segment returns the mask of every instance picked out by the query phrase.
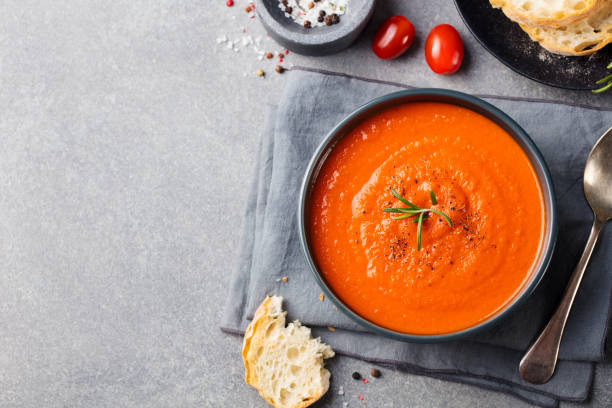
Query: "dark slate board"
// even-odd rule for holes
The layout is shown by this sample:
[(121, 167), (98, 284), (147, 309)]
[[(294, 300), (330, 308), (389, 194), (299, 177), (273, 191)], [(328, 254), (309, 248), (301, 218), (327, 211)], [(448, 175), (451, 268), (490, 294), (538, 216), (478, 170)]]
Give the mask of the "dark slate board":
[(552, 86), (569, 89), (584, 90), (594, 89), (600, 87), (594, 83), (612, 72), (605, 67), (612, 61), (612, 46), (610, 45), (589, 56), (579, 57), (567, 57), (550, 53), (534, 42), (528, 36), (520, 27), (505, 16), (501, 10), (492, 8), (488, 0), (455, 0), (455, 4), (464, 22), (474, 36), (488, 51), (511, 69), (533, 80)]

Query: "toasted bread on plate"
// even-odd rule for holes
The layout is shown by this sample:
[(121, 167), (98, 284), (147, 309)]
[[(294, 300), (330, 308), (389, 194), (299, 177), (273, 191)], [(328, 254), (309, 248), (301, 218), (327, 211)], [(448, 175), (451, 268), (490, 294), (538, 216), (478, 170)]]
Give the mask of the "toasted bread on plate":
[(603, 0), (490, 0), (491, 5), (496, 8), (501, 8), (505, 15), (514, 21), (523, 25), (532, 26), (559, 27), (567, 25), (584, 18), (597, 11)]
[(592, 54), (605, 46), (612, 41), (612, 1), (605, 0), (603, 6), (594, 14), (584, 19), (568, 25), (557, 28), (536, 27), (521, 25), (521, 28), (530, 36), (532, 40), (537, 42), (544, 48), (553, 53), (570, 56), (582, 56)]

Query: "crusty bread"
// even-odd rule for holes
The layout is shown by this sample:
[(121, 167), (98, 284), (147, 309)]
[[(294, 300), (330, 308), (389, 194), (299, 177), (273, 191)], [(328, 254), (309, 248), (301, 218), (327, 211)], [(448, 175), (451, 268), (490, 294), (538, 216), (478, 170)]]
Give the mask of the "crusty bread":
[(567, 25), (584, 18), (597, 11), (603, 0), (490, 0), (491, 5), (502, 10), (510, 19), (523, 25), (532, 26), (559, 27)]
[(242, 352), (245, 368), (245, 381), (258, 390), (261, 396), (271, 405), (277, 408), (303, 408), (309, 406), (326, 393), (329, 387), (330, 372), (324, 368), (323, 359), (334, 357), (332, 348), (322, 343), (319, 338), (311, 339), (311, 330), (296, 321), (285, 326), (285, 318), (286, 312), (282, 312), (282, 297), (267, 297), (258, 308), (252, 321), (245, 334)]
[(530, 36), (533, 41), (539, 42), (541, 46), (553, 53), (571, 56), (581, 56), (591, 54), (602, 48), (612, 41), (612, 0), (604, 0), (604, 5), (594, 14), (584, 19), (568, 25), (558, 28), (533, 27), (529, 26), (521, 25), (521, 28)]

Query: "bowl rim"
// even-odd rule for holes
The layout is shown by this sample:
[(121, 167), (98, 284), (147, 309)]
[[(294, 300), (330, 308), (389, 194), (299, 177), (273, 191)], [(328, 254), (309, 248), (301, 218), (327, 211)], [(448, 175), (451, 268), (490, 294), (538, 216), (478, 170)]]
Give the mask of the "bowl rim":
[[(528, 298), (538, 285), (549, 266), (556, 244), (558, 229), (558, 218), (554, 187), (549, 169), (540, 151), (528, 134), (511, 117), (495, 106), (477, 97), (459, 91), (437, 88), (417, 88), (394, 92), (375, 98), (355, 109), (330, 130), (315, 150), (307, 166), (300, 188), (297, 213), (300, 243), (309, 268), (326, 296), (346, 315), (370, 331), (398, 340), (419, 343), (430, 343), (456, 340), (477, 333), (495, 325), (510, 314)], [(448, 101), (437, 101), (467, 108), (488, 118), (503, 128), (519, 145), (527, 155), (538, 176), (541, 185), (546, 217), (547, 215), (539, 264), (530, 280), (519, 293), (515, 295), (514, 299), (496, 313), (476, 325), (449, 333), (426, 335), (405, 333), (386, 328), (368, 320), (356, 313), (339, 299), (318, 270), (309, 248), (305, 221), (309, 190), (321, 162), (325, 160), (324, 154), (332, 142), (337, 138), (342, 138), (353, 126), (353, 122), (356, 118), (360, 121), (372, 114), (394, 104), (426, 102), (428, 98), (439, 98), (446, 97)], [(472, 105), (479, 108), (483, 111), (479, 112), (465, 105)], [(417, 100), (407, 101), (402, 99), (416, 96)]]
[[(267, 1), (263, 0), (255, 0), (257, 14), (268, 32), (289, 42), (299, 42), (302, 46), (309, 47), (315, 47), (322, 46), (339, 41), (351, 36), (357, 30), (360, 32), (373, 14), (377, 0), (365, 0), (357, 10), (352, 10), (352, 14), (361, 15), (361, 17), (352, 20), (350, 25), (346, 25), (334, 30), (325, 30), (326, 27), (317, 27), (306, 30), (295, 31), (287, 28), (273, 16), (268, 7), (278, 7), (276, 0), (274, 5), (269, 5)], [(296, 30), (300, 28), (296, 23)]]

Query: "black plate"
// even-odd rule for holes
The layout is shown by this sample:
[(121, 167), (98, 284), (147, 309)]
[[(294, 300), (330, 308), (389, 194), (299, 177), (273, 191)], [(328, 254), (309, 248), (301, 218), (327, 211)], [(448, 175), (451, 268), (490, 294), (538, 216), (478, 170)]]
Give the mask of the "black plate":
[(455, 0), (455, 4), (463, 20), (476, 39), (493, 55), (506, 65), (518, 73), (536, 81), (549, 85), (566, 89), (587, 90), (598, 88), (595, 82), (611, 73), (606, 67), (612, 60), (612, 47), (608, 46), (589, 56), (579, 57), (567, 57), (550, 53), (534, 42), (528, 36), (520, 27), (505, 16), (501, 10), (492, 8), (488, 0)]

